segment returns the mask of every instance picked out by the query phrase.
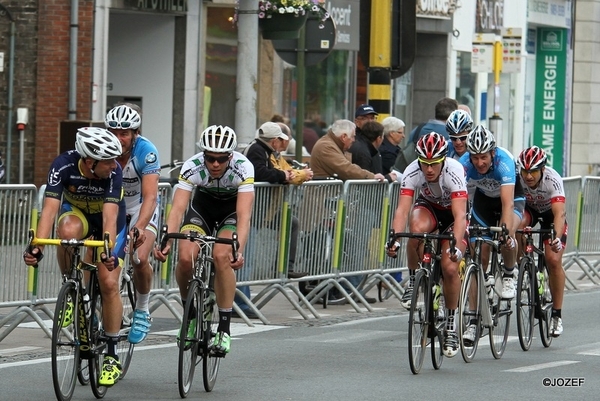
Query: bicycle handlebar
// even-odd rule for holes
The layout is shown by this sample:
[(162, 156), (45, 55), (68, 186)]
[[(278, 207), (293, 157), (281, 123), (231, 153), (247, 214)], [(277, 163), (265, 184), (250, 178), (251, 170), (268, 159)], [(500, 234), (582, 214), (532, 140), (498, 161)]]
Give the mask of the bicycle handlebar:
[(530, 226), (525, 227), (521, 229), (517, 229), (517, 233), (529, 236), (531, 236), (534, 234), (550, 234), (551, 236), (551, 241), (553, 241), (556, 237), (556, 232), (554, 229), (554, 224), (551, 224), (550, 228), (546, 228), (546, 229), (541, 228), (535, 229)]
[[(35, 247), (39, 245), (45, 246), (48, 245), (68, 247), (82, 247), (80, 246), (95, 248), (104, 248), (103, 250), (106, 255), (110, 255), (111, 248), (113, 244), (110, 240), (110, 236), (108, 232), (104, 233), (103, 240), (98, 240), (84, 239), (80, 240), (76, 239), (64, 239), (36, 238), (34, 229), (30, 229), (28, 234), (29, 242), (26, 251), (36, 257), (39, 262), (43, 257), (41, 250), (35, 255), (32, 252)], [(37, 263), (33, 267), (37, 269), (38, 265)], [(105, 262), (108, 257), (101, 260)]]
[(456, 251), (456, 239), (453, 233), (445, 234), (420, 233), (416, 233), (406, 232), (396, 233), (393, 229), (390, 229), (389, 234), (388, 249), (394, 246), (394, 244), (397, 238), (414, 238), (428, 240), (428, 239), (435, 240), (446, 240), (450, 241), (450, 253), (455, 255)]
[(239, 247), (238, 235), (235, 231), (232, 235), (232, 238), (225, 238), (205, 235), (193, 230), (186, 234), (187, 233), (168, 232), (168, 226), (164, 225), (162, 229), (162, 236), (160, 246), (161, 253), (166, 246), (169, 239), (184, 239), (193, 242), (204, 242), (224, 244), (232, 246), (232, 250), (233, 262), (237, 261), (237, 254)]
[(135, 243), (136, 243), (140, 235), (139, 231), (137, 227), (132, 228), (133, 234), (133, 238), (130, 238), (129, 249), (130, 253), (131, 251), (131, 256), (135, 264), (140, 264), (140, 260), (138, 254), (136, 246), (135, 248)]

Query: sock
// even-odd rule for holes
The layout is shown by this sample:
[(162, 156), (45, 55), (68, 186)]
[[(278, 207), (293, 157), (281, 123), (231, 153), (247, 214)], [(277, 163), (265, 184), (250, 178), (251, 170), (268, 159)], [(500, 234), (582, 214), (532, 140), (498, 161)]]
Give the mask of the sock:
[(117, 351), (117, 344), (119, 340), (119, 336), (118, 333), (105, 333), (107, 337), (107, 350), (106, 355), (111, 356), (117, 360), (118, 360)]
[(556, 309), (552, 308), (551, 315), (552, 317), (556, 317), (561, 318), (561, 309)]
[(140, 310), (145, 312), (149, 312), (149, 293), (147, 294), (140, 294), (136, 289), (136, 298), (137, 296), (136, 305), (136, 310)]
[(514, 273), (516, 272), (517, 266), (518, 265), (516, 265), (509, 269), (505, 266), (503, 270), (503, 277), (509, 277), (514, 278)]
[(232, 311), (232, 308), (219, 308), (219, 316), (220, 318), (218, 327), (218, 331), (220, 332), (224, 332), (228, 334), (230, 334), (230, 323)]
[(455, 319), (456, 309), (446, 309), (447, 316), (446, 323), (446, 330), (449, 331), (456, 331)]

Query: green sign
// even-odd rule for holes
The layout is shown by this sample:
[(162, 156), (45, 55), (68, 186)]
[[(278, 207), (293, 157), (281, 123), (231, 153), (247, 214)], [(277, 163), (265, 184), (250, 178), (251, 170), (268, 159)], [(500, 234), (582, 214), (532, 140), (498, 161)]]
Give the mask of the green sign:
[(559, 172), (564, 173), (564, 125), (566, 80), (567, 36), (567, 30), (558, 28), (538, 28), (537, 33), (536, 56), (536, 73), (534, 127), (533, 144), (543, 148), (548, 157), (548, 164)]

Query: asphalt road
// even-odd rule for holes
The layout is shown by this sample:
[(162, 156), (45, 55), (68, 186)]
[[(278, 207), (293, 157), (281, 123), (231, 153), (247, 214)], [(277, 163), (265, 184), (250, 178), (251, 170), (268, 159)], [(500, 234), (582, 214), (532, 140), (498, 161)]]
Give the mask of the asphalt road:
[[(223, 360), (215, 388), (211, 394), (205, 394), (199, 370), (189, 400), (337, 400), (458, 399), (515, 400), (598, 399), (600, 394), (600, 342), (597, 337), (600, 290), (567, 292), (563, 311), (565, 332), (547, 350), (536, 336), (529, 352), (522, 352), (517, 338), (516, 319), (513, 314), (509, 343), (502, 359), (496, 360), (492, 357), (486, 337), (482, 339), (474, 362), (466, 365), (459, 353), (454, 359), (445, 359), (440, 370), (435, 372), (428, 355), (420, 375), (413, 375), (409, 369), (407, 353), (407, 313), (397, 308), (382, 308), (368, 314), (359, 314), (344, 306), (327, 308), (329, 315), (317, 321), (293, 319), (266, 326), (258, 325), (252, 328), (240, 323), (233, 325), (232, 353)], [(164, 400), (179, 399), (177, 384), (177, 353), (172, 318), (155, 319), (152, 337), (137, 348), (127, 377), (108, 391), (105, 400)], [(6, 348), (0, 351), (0, 400), (54, 400), (48, 350), (45, 344), (39, 351), (10, 353)], [(95, 400), (89, 388), (78, 385), (73, 399), (82, 400)]]

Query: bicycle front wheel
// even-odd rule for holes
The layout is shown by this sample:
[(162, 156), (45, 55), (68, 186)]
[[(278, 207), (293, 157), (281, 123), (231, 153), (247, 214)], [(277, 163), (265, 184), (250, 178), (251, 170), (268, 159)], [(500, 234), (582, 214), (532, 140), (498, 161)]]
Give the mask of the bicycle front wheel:
[(521, 261), (519, 268), (519, 276), (517, 284), (517, 324), (519, 340), (521, 347), (524, 351), (528, 351), (531, 345), (533, 336), (534, 316), (534, 293), (535, 287), (533, 263), (529, 257), (524, 257)]
[(489, 304), (490, 312), (492, 319), (492, 323), (489, 328), (489, 339), (491, 351), (495, 359), (501, 358), (505, 350), (508, 338), (510, 323), (510, 317), (512, 313), (510, 300), (502, 299), (500, 295), (502, 291), (502, 269), (496, 267), (495, 272), (495, 284), (493, 292), (493, 298), (491, 304)]
[(103, 323), (101, 297), (97, 286), (90, 300), (90, 309), (91, 313), (88, 321), (89, 329), (89, 336), (91, 347), (92, 357), (88, 362), (90, 374), (90, 382), (92, 391), (95, 397), (99, 399), (104, 397), (108, 388), (99, 384), (100, 377), (102, 373), (102, 368), (104, 357), (104, 353), (106, 346), (106, 341), (103, 337)]
[(119, 341), (117, 345), (117, 351), (122, 369), (120, 379), (124, 378), (130, 365), (135, 345), (128, 341), (128, 335), (131, 328), (135, 308), (136, 296), (132, 274), (126, 274), (122, 272), (120, 290), (123, 307), (123, 312), (121, 329), (119, 335)]
[(429, 332), (428, 327), (428, 290), (430, 292), (429, 279), (422, 270), (416, 273), (414, 284), (409, 315), (408, 345), (409, 351), (409, 362), (411, 370), (413, 374), (418, 374), (422, 366), (427, 345)]
[(461, 285), (461, 291), (459, 297), (459, 312), (458, 327), (461, 353), (464, 361), (468, 363), (472, 362), (477, 350), (479, 340), (481, 336), (481, 315), (480, 311), (482, 301), (479, 294), (479, 274), (478, 267), (474, 264), (469, 264), (466, 268), (464, 274), (464, 278)]
[(182, 319), (182, 324), (178, 340), (179, 353), (178, 362), (178, 384), (180, 396), (185, 399), (190, 392), (193, 382), (195, 369), (198, 362), (201, 331), (201, 317), (203, 313), (202, 294), (202, 290), (197, 281), (191, 280), (187, 298)]
[(61, 401), (66, 401), (70, 400), (73, 394), (78, 374), (80, 348), (79, 347), (78, 332), (76, 325), (79, 320), (78, 315), (78, 306), (77, 304), (78, 294), (75, 283), (70, 282), (65, 282), (59, 292), (53, 320), (51, 361), (52, 367), (52, 375), (54, 388), (57, 399)]
[(206, 289), (202, 291), (205, 306), (203, 316), (203, 323), (206, 327), (202, 333), (201, 349), (203, 361), (203, 380), (205, 391), (209, 392), (213, 389), (218, 373), (221, 357), (211, 352), (212, 343), (218, 329), (219, 317), (218, 309), (216, 303), (216, 296), (213, 289)]
[[(550, 291), (548, 271), (544, 264), (543, 273), (543, 283), (537, 283), (536, 288), (541, 295), (538, 295), (540, 311), (539, 318), (539, 330), (542, 343), (547, 349), (551, 345), (553, 337), (550, 335), (551, 321), (551, 314), (553, 305), (552, 298)], [(539, 289), (541, 285), (541, 292)]]

